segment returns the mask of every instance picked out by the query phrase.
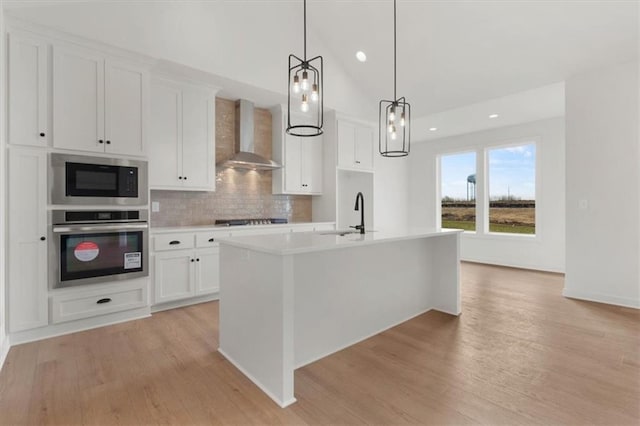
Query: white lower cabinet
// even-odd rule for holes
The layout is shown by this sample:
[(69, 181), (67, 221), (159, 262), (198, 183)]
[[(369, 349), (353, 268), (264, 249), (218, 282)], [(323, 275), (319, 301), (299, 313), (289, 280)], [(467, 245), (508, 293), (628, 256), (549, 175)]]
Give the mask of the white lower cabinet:
[(219, 290), (219, 248), (213, 248), (190, 250), (172, 250), (155, 253), (154, 283), (155, 287), (155, 305), (167, 302), (215, 293)]
[(53, 324), (103, 315), (147, 306), (147, 280), (137, 280), (133, 285), (129, 284), (102, 286), (98, 288), (89, 288), (78, 291), (68, 291), (60, 294), (56, 294), (51, 297), (51, 320)]
[(194, 268), (192, 264), (194, 260), (192, 251), (172, 251), (174, 252), (159, 253), (155, 255), (155, 273), (154, 277), (155, 285), (155, 304), (189, 297), (194, 295)]

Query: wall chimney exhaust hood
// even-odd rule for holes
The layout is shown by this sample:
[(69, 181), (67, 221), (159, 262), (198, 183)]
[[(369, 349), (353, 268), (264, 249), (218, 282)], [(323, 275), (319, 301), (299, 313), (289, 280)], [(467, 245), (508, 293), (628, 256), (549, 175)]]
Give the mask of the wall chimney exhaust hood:
[(228, 160), (217, 165), (226, 168), (233, 168), (257, 170), (273, 170), (283, 167), (274, 161), (263, 157), (255, 153), (254, 128), (254, 105), (249, 101), (240, 99), (236, 107), (236, 143), (239, 147), (239, 151), (232, 157)]

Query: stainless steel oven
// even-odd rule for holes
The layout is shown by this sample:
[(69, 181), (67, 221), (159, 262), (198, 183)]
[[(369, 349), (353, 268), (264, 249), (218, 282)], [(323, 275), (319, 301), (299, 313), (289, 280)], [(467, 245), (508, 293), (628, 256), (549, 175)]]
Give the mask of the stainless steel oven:
[(147, 204), (148, 198), (148, 191), (147, 162), (140, 160), (121, 159), (73, 155), (58, 153), (51, 153), (50, 158), (49, 187), (51, 204), (78, 205), (106, 205), (143, 206)]
[(50, 287), (56, 288), (136, 278), (148, 275), (148, 210), (91, 211), (87, 210), (82, 211), (52, 210), (51, 215), (49, 262), (50, 262)]

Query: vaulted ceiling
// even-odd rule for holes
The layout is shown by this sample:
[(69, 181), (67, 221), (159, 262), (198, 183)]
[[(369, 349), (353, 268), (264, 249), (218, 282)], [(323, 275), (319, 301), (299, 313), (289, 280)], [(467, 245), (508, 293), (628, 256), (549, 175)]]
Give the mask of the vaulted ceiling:
[[(557, 1), (476, 0), (456, 1), (398, 0), (398, 94), (406, 96), (412, 104), (414, 116), (426, 116), (562, 81), (574, 74), (610, 64), (638, 59), (640, 10), (638, 1)], [(289, 53), (302, 53), (302, 0), (210, 1), (73, 1), (4, 1), (10, 15), (192, 67), (255, 88), (256, 97), (280, 103), (286, 91), (286, 60)], [(374, 119), (378, 100), (393, 96), (393, 2), (389, 0), (308, 0), (309, 54), (325, 56), (326, 80), (326, 105)], [(364, 64), (354, 57), (357, 49), (366, 52), (368, 59)]]

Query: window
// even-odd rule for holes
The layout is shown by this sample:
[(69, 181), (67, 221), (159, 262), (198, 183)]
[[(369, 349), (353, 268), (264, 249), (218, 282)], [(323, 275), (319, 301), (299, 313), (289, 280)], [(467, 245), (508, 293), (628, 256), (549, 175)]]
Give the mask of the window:
[(447, 155), (443, 155), (440, 160), (441, 181), (441, 224), (443, 228), (456, 228), (471, 231), (476, 231), (476, 152)]
[(534, 143), (522, 145), (488, 149), (489, 214), (489, 231), (499, 233), (535, 234), (535, 198), (536, 190), (535, 186), (536, 152), (536, 147)]

